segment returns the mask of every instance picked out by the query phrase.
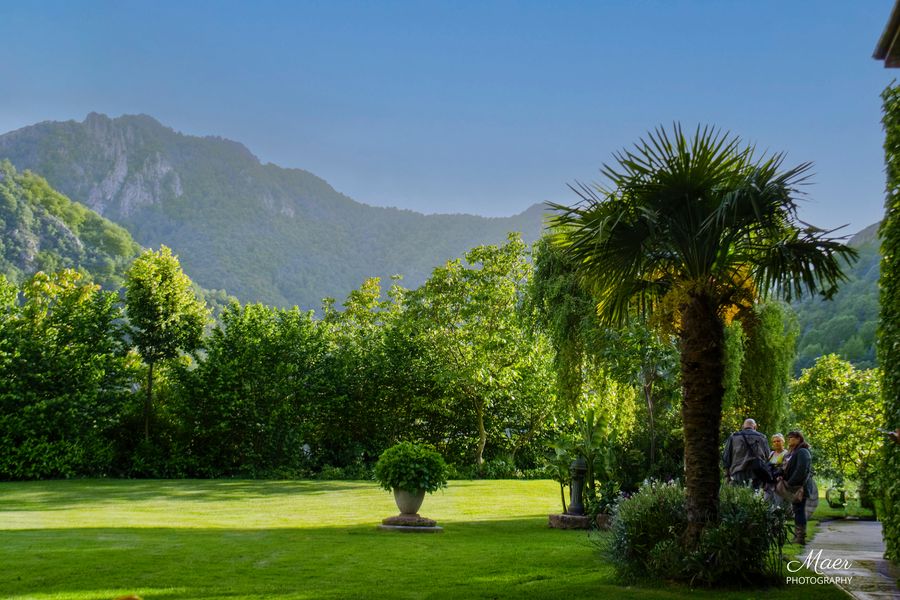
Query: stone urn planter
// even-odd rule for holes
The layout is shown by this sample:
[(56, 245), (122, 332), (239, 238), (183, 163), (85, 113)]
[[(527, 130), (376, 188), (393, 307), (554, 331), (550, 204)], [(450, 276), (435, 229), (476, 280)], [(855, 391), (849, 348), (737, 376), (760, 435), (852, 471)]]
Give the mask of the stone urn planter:
[(395, 502), (402, 515), (416, 515), (424, 500), (426, 492), (425, 490), (418, 490), (414, 492), (410, 492), (405, 490), (394, 488), (393, 493)]
[(383, 520), (380, 529), (408, 532), (438, 532), (443, 530), (433, 520), (422, 517), (418, 513), (426, 494), (446, 486), (447, 482), (448, 468), (442, 457), (430, 447), (409, 442), (402, 442), (385, 451), (380, 457), (375, 467), (375, 476), (382, 488), (392, 492), (400, 514)]

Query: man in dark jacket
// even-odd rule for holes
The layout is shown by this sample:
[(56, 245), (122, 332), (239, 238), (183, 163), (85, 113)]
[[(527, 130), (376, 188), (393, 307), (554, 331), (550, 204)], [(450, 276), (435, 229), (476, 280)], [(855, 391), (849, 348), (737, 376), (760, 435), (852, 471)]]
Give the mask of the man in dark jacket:
[(744, 421), (742, 430), (734, 433), (727, 439), (722, 459), (730, 482), (734, 484), (745, 484), (749, 482), (756, 488), (763, 484), (772, 481), (767, 469), (768, 456), (770, 452), (766, 436), (756, 431), (757, 427), (755, 420), (749, 418)]

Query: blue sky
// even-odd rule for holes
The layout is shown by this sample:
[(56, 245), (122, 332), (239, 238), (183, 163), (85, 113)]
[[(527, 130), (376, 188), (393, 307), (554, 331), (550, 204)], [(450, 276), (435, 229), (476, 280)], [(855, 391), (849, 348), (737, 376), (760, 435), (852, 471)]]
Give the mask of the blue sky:
[(660, 123), (716, 124), (763, 148), (788, 153), (788, 163), (815, 162), (815, 177), (800, 216), (821, 227), (848, 224), (851, 233), (882, 218), (884, 182), (879, 92), (896, 76), (870, 57), (893, 4), (892, 0), (836, 1), (599, 1), (589, 2), (21, 2), (0, 8), (0, 35), (6, 51), (0, 66), (0, 132), (45, 120), (83, 119), (88, 112), (149, 114), (182, 133), (223, 136), (242, 142), (265, 162), (310, 170), (358, 201), (426, 212), (467, 212), (492, 216), (515, 214), (538, 202), (574, 200), (566, 183), (596, 180), (601, 163)]

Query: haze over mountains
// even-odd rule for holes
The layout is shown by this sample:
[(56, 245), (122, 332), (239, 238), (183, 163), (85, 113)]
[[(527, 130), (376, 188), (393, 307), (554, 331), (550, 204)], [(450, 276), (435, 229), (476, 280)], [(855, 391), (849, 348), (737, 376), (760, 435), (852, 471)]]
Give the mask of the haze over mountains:
[(244, 301), (258, 301), (273, 305), (318, 308), (323, 297), (343, 298), (369, 277), (402, 274), (407, 288), (421, 285), (433, 268), (479, 244), (501, 243), (510, 231), (520, 231), (528, 243), (540, 237), (544, 207), (535, 205), (517, 216), (493, 219), (470, 215), (425, 215), (406, 210), (368, 206), (340, 194), (322, 179), (306, 171), (261, 163), (243, 144), (217, 137), (197, 137), (180, 134), (145, 115), (112, 118), (92, 112), (83, 122), (45, 122), (0, 135), (0, 159), (7, 159), (20, 171), (28, 169), (47, 179), (54, 188), (125, 228), (144, 247), (170, 246), (179, 256), (186, 273), (204, 289), (223, 289)]
[[(435, 267), (479, 244), (504, 242), (508, 231), (521, 231), (528, 243), (539, 237), (544, 209), (539, 205), (511, 218), (489, 218), (467, 215), (431, 215), (361, 204), (335, 191), (325, 181), (305, 171), (261, 164), (242, 144), (214, 137), (200, 138), (179, 134), (147, 116), (107, 117), (93, 113), (83, 122), (45, 122), (0, 136), (0, 272), (17, 282), (39, 269), (50, 271), (69, 266), (90, 272), (96, 281), (113, 288), (120, 286), (125, 269), (140, 249), (132, 238), (145, 247), (171, 246), (179, 256), (185, 269), (209, 302), (224, 303), (223, 289), (244, 301), (318, 309), (324, 296), (342, 300), (368, 277), (403, 274), (406, 287), (418, 287)], [(800, 325), (797, 370), (810, 366), (818, 356), (834, 351), (860, 367), (874, 367), (878, 306), (879, 245), (874, 224), (857, 234), (848, 242), (860, 251), (860, 260), (847, 271), (848, 279), (831, 302), (809, 297), (793, 304)], [(83, 202), (106, 219), (70, 199)]]

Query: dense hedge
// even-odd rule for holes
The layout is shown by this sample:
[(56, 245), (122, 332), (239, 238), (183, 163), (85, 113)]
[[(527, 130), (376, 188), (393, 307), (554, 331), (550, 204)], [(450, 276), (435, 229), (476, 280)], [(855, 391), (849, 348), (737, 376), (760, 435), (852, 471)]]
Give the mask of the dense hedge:
[[(156, 358), (152, 402), (146, 402), (150, 368), (132, 348), (138, 333), (161, 322), (171, 331), (173, 318), (138, 320), (132, 301), (124, 309), (116, 292), (104, 292), (75, 271), (35, 275), (17, 287), (0, 272), (0, 481), (85, 476), (170, 477), (291, 477), (368, 478), (376, 458), (399, 438), (432, 444), (462, 475), (470, 466), (480, 476), (511, 476), (539, 469), (544, 439), (558, 433), (552, 413), (549, 352), (516, 306), (527, 275), (526, 246), (517, 240), (502, 247), (482, 247), (437, 272), (443, 285), (410, 290), (394, 287), (384, 299), (378, 279), (370, 279), (349, 295), (340, 312), (327, 303), (323, 319), (295, 309), (233, 303), (222, 312), (192, 356)], [(162, 301), (146, 302), (147, 313), (158, 312)], [(129, 286), (136, 281), (134, 269), (128, 273)]]
[[(886, 425), (890, 430), (900, 426), (900, 86), (890, 86), (882, 94), (884, 102), (885, 152), (887, 179), (885, 216), (880, 229), (882, 256), (880, 283), (880, 299), (881, 321), (878, 342), (878, 354), (883, 373), (882, 390), (884, 400)], [(887, 443), (885, 447), (881, 472), (882, 489), (885, 508), (881, 517), (887, 549), (887, 556), (897, 562), (900, 557), (900, 480), (897, 476), (900, 471), (900, 445)]]

